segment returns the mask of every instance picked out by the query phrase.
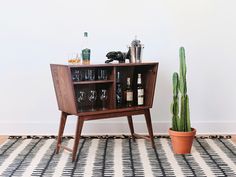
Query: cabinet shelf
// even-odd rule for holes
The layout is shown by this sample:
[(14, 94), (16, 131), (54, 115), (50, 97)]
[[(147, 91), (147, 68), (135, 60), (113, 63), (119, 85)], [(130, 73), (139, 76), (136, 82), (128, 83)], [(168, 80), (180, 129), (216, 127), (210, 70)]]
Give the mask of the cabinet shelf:
[(112, 83), (115, 81), (111, 80), (96, 80), (94, 81), (85, 81), (73, 82), (74, 85), (78, 85), (91, 84), (97, 84), (108, 83)]
[(86, 110), (82, 112), (79, 112), (78, 114), (79, 116), (90, 115), (95, 115), (101, 113), (108, 113), (121, 112), (130, 111), (134, 111), (146, 109), (151, 108), (148, 106), (134, 106), (132, 107), (126, 107), (111, 109), (103, 109), (99, 108), (94, 110), (96, 111), (92, 111)]

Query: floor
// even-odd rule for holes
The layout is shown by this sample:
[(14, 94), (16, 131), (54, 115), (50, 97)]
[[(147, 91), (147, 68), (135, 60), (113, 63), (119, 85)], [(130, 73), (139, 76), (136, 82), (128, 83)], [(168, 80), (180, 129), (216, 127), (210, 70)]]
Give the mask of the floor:
[[(6, 140), (8, 136), (0, 136), (0, 144), (1, 144)], [(233, 141), (236, 145), (236, 135), (233, 135), (232, 138)]]
[(236, 135), (235, 135), (231, 137), (233, 138), (232, 139), (236, 145)]
[(1, 144), (6, 140), (8, 136), (0, 136), (0, 144)]

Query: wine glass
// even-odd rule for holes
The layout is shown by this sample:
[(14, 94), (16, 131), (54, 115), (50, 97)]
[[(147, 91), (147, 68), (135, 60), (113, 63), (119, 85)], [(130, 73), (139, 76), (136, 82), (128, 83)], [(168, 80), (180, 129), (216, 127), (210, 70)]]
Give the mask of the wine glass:
[(81, 112), (83, 111), (83, 104), (85, 101), (85, 96), (86, 96), (84, 91), (79, 91), (78, 98), (77, 100), (80, 105), (79, 107)]
[(94, 108), (94, 102), (96, 101), (97, 97), (97, 92), (94, 90), (90, 90), (88, 97), (88, 98), (92, 105), (92, 111), (96, 110)]
[(108, 98), (107, 91), (106, 89), (102, 89), (101, 91), (100, 98), (101, 102), (102, 100), (102, 109), (105, 110), (106, 108), (106, 106), (105, 106), (107, 98)]

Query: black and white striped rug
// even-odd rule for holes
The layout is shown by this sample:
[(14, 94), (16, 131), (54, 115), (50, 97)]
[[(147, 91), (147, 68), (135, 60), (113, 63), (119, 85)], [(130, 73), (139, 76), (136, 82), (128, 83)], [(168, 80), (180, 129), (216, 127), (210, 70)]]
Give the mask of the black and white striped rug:
[[(76, 176), (96, 177), (105, 176), (145, 176), (149, 177), (154, 176), (236, 176), (236, 146), (230, 139), (224, 138), (199, 138), (195, 139), (191, 155), (175, 155), (172, 151), (169, 137), (155, 137), (156, 151), (152, 148), (150, 143), (143, 139), (138, 139), (134, 143), (129, 137), (125, 136), (120, 138), (114, 137), (84, 138), (80, 141), (77, 158), (75, 163), (71, 163), (71, 154), (65, 150), (59, 154), (55, 154), (55, 149), (56, 141), (54, 137), (10, 137), (5, 143), (0, 146), (0, 176), (6, 177), (9, 176), (47, 176), (45, 177)], [(72, 147), (74, 140), (70, 137), (66, 137), (63, 141), (65, 145)]]

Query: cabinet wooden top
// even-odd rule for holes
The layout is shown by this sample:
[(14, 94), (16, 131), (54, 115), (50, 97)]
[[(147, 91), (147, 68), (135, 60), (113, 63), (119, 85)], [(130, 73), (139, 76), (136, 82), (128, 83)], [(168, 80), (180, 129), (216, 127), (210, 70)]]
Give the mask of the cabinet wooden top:
[(53, 65), (66, 66), (70, 68), (79, 67), (110, 67), (119, 66), (117, 67), (122, 66), (140, 66), (151, 65), (155, 65), (159, 63), (157, 62), (145, 62), (141, 63), (115, 63), (99, 64), (89, 64), (85, 65), (85, 64), (70, 65), (56, 64), (50, 64)]

